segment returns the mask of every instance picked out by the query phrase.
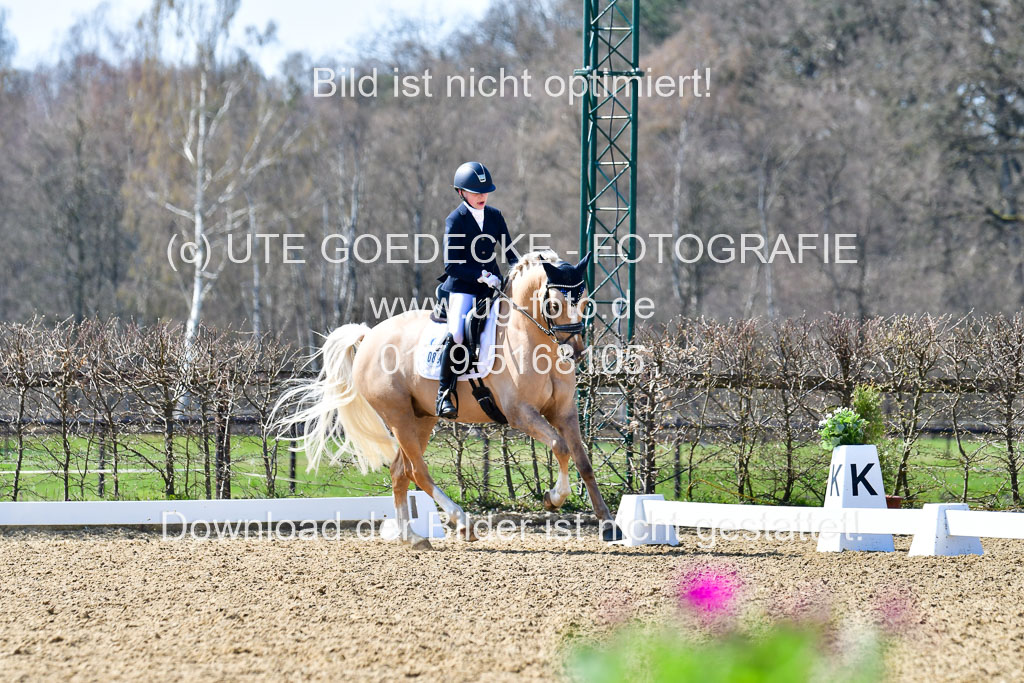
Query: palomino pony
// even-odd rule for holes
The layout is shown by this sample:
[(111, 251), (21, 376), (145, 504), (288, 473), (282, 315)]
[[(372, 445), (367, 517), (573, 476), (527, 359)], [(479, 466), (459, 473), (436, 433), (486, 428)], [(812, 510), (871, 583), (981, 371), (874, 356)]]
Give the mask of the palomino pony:
[[(310, 470), (316, 468), (325, 453), (337, 465), (343, 452), (352, 452), (362, 472), (389, 465), (401, 541), (417, 549), (430, 549), (430, 542), (411, 530), (407, 491), (411, 480), (438, 503), (463, 540), (476, 540), (468, 516), (431, 478), (423, 456), (433, 429), (439, 419), (434, 413), (438, 382), (420, 377), (414, 366), (414, 350), (429, 319), (429, 310), (412, 310), (384, 321), (372, 328), (364, 324), (346, 324), (331, 332), (321, 348), (322, 368), (318, 377), (290, 389), (279, 401), (274, 411), (298, 401), (300, 410), (276, 421), (282, 433), (301, 423), (305, 429), (297, 447), (306, 451)], [(571, 457), (584, 481), (606, 541), (622, 538), (600, 493), (581, 435), (575, 397), (576, 381), (575, 362), (585, 349), (582, 334), (586, 298), (582, 288), (589, 255), (576, 265), (564, 262), (551, 251), (528, 253), (512, 268), (500, 294), (494, 369), (484, 379), (509, 425), (550, 446), (560, 465), (555, 487), (544, 494), (544, 508), (556, 511), (570, 494), (568, 464)], [(457, 382), (459, 423), (492, 423), (474, 398), (467, 381)], [(571, 302), (565, 295), (571, 283), (579, 286)]]

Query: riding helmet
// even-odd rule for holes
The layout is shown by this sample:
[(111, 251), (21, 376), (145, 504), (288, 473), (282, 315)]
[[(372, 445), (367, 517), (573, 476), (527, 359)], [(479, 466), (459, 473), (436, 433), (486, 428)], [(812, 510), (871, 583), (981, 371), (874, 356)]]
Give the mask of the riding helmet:
[(467, 162), (460, 165), (455, 173), (453, 185), (456, 188), (479, 194), (494, 192), (495, 188), (488, 170), (481, 162)]

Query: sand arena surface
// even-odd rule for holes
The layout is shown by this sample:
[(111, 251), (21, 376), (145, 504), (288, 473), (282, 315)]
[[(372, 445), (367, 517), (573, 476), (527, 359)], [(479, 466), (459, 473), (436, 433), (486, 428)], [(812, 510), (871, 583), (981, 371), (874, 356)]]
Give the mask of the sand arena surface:
[(696, 535), (682, 535), (680, 547), (624, 548), (603, 544), (591, 528), (581, 539), (563, 540), (532, 532), (511, 540), (486, 539), (472, 545), (452, 539), (435, 541), (435, 552), (415, 553), (387, 541), (359, 541), (350, 531), (334, 541), (164, 541), (158, 533), (133, 531), (0, 531), (0, 679), (191, 679), (197, 677), (242, 679), (469, 680), (558, 679), (561, 675), (565, 638), (600, 631), (616, 613), (655, 618), (673, 607), (672, 578), (681, 568), (708, 559), (734, 566), (745, 583), (746, 603), (771, 611), (783, 595), (829, 596), (837, 613), (862, 616), (861, 602), (897, 591), (912, 596), (916, 606), (911, 631), (889, 655), (890, 672), (898, 680), (1024, 680), (1024, 542), (988, 540), (983, 557), (911, 558), (905, 552), (910, 539), (898, 539), (896, 554), (817, 554), (814, 541), (720, 541), (712, 552), (699, 548)]

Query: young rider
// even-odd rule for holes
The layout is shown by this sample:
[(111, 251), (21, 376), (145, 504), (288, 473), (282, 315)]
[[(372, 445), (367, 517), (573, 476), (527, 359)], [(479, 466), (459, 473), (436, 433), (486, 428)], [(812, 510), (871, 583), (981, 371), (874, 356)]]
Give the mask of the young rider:
[(489, 295), (492, 288), (499, 289), (502, 279), (497, 260), (497, 251), (502, 251), (511, 267), (518, 262), (518, 255), (512, 245), (512, 240), (501, 212), (487, 204), (488, 195), (495, 190), (489, 171), (479, 162), (462, 163), (455, 173), (453, 185), (462, 202), (446, 219), (444, 246), (445, 275), (440, 278), (443, 282), (441, 288), (449, 293), (447, 318), (448, 332), (443, 348), (439, 390), (436, 405), (436, 415), (454, 419), (457, 415), (457, 409), (451, 398), (457, 381), (456, 365), (465, 366), (468, 351), (462, 344), (464, 337), (464, 323), (467, 313), (472, 311), (477, 297)]

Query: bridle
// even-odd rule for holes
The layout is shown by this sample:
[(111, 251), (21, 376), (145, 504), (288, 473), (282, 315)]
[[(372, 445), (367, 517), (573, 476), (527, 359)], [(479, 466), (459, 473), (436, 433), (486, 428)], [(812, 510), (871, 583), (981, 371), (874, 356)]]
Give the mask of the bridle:
[(547, 284), (544, 298), (541, 304), (541, 310), (549, 329), (555, 334), (562, 333), (568, 334), (559, 344), (567, 343), (574, 336), (583, 334), (584, 324), (582, 320), (576, 323), (558, 324), (553, 323), (547, 313), (547, 304), (552, 288), (560, 293), (571, 307), (574, 298), (581, 299), (586, 284), (582, 281), (574, 285), (561, 285)]
[[(550, 290), (554, 289), (563, 295), (570, 304), (572, 295), (581, 296), (586, 283), (581, 282), (574, 285), (557, 285), (549, 282), (546, 286), (544, 298), (541, 302), (541, 310), (546, 326), (541, 324), (531, 313), (517, 304), (503, 292), (508, 283), (507, 277), (500, 290), (494, 290), (499, 298), (506, 300), (516, 310), (525, 316), (546, 335), (552, 339), (559, 345), (567, 344), (574, 336), (583, 334), (584, 328), (584, 322), (561, 324), (554, 324), (547, 313), (547, 304), (550, 294)], [(566, 334), (565, 338), (559, 339), (558, 334)]]

